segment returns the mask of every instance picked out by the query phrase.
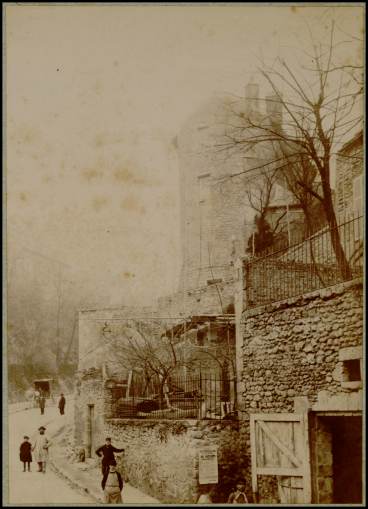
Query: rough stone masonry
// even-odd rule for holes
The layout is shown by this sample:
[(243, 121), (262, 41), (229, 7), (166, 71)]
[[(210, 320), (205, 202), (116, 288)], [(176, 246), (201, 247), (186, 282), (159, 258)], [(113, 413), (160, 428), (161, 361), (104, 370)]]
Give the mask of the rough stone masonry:
[(349, 392), (356, 389), (344, 388), (342, 363), (339, 357), (339, 351), (344, 348), (361, 346), (363, 333), (362, 280), (345, 283), (281, 302), (243, 312), (243, 374), (245, 407), (251, 412), (294, 411), (294, 396), (305, 396), (312, 402), (317, 401), (319, 391), (327, 391), (332, 394)]

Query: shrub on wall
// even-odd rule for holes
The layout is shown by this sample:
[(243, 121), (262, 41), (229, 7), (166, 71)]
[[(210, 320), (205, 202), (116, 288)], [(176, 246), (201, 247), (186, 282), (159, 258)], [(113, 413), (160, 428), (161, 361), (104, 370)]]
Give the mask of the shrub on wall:
[(196, 451), (190, 438), (184, 432), (186, 426), (169, 426), (161, 425), (154, 429), (146, 429), (139, 435), (129, 441), (124, 458), (118, 467), (125, 480), (164, 502), (189, 503), (194, 501), (196, 490), (194, 462)]

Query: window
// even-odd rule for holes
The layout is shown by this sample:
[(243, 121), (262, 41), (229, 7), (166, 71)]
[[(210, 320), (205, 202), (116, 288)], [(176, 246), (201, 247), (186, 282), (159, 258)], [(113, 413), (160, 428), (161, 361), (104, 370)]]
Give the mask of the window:
[(343, 362), (343, 381), (350, 382), (354, 382), (361, 381), (360, 359), (350, 359), (352, 360), (347, 360)]
[(339, 360), (341, 368), (341, 385), (344, 389), (357, 390), (362, 387), (362, 349), (361, 345), (356, 347), (348, 347), (340, 349), (339, 354)]

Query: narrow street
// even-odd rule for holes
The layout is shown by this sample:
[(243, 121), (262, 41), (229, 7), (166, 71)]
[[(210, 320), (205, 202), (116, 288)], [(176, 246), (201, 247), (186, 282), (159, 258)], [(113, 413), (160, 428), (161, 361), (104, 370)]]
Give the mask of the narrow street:
[[(92, 504), (92, 499), (87, 495), (83, 495), (70, 487), (66, 482), (60, 478), (49, 468), (45, 475), (37, 472), (37, 464), (33, 461), (31, 465), (31, 472), (23, 472), (23, 465), (19, 459), (19, 447), (24, 435), (28, 435), (32, 443), (40, 425), (44, 425), (47, 429), (47, 434), (50, 438), (58, 429), (62, 429), (64, 416), (60, 416), (56, 407), (47, 407), (44, 415), (40, 415), (39, 408), (17, 412), (9, 415), (9, 427), (8, 474), (9, 478), (7, 499), (10, 504)], [(50, 448), (50, 456), (52, 456), (52, 448)], [(5, 478), (6, 472), (2, 474)]]

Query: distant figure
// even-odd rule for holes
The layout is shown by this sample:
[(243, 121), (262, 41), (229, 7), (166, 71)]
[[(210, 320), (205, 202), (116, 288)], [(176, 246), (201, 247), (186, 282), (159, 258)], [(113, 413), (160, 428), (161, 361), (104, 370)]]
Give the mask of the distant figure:
[(246, 485), (244, 481), (239, 480), (236, 485), (236, 490), (230, 494), (228, 500), (227, 504), (247, 504), (248, 500), (245, 493), (245, 489)]
[(41, 415), (45, 414), (44, 413), (45, 408), (46, 400), (45, 396), (42, 394), (39, 399), (39, 404), (41, 412)]
[(31, 461), (32, 463), (32, 456), (31, 452), (32, 446), (30, 442), (29, 443), (29, 438), (28, 436), (24, 436), (24, 440), (20, 446), (20, 461), (23, 462), (23, 466), (24, 466), (23, 472), (26, 472), (26, 465), (28, 468), (29, 473), (31, 471), (30, 466)]
[(39, 406), (40, 394), (40, 392), (36, 389), (34, 392), (34, 398), (35, 406)]
[(124, 452), (124, 449), (119, 449), (112, 446), (111, 442), (111, 438), (107, 437), (105, 441), (105, 445), (104, 445), (100, 447), (95, 451), (96, 453), (99, 457), (103, 456), (102, 463), (102, 474), (105, 475), (105, 473), (109, 471), (109, 466), (111, 463), (111, 461), (115, 461), (114, 451), (115, 452)]
[(46, 466), (48, 458), (48, 449), (51, 444), (47, 437), (46, 438), (45, 432), (46, 428), (42, 425), (39, 429), (39, 435), (38, 435), (32, 448), (32, 450), (34, 453), (35, 460), (38, 464), (38, 472), (46, 473)]
[(60, 396), (60, 399), (58, 405), (59, 410), (61, 415), (64, 415), (64, 410), (66, 402), (65, 398), (62, 392)]
[(116, 504), (123, 503), (122, 499), (121, 492), (123, 488), (123, 481), (120, 473), (116, 469), (116, 460), (111, 460), (110, 464), (107, 469), (103, 477), (101, 484), (102, 488), (104, 492), (104, 499), (105, 503), (109, 503)]

